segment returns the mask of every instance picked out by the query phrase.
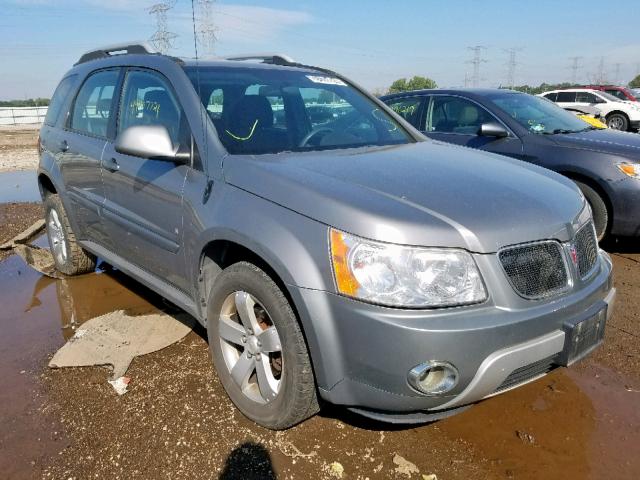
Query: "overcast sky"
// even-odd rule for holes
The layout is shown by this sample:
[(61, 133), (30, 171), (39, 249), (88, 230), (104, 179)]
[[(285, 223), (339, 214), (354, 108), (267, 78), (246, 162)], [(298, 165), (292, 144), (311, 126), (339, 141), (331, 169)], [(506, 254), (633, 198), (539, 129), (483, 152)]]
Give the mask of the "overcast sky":
[[(215, 53), (221, 56), (240, 53), (271, 52), (287, 53), (300, 62), (334, 68), (371, 90), (386, 88), (396, 78), (415, 75), (430, 76), (441, 86), (462, 86), (473, 71), (469, 46), (482, 45), (483, 62), (480, 66), (481, 86), (507, 85), (507, 48), (517, 48), (516, 83), (537, 85), (543, 81), (556, 82), (572, 80), (571, 57), (579, 56), (578, 81), (587, 82), (598, 72), (600, 59), (604, 57), (604, 69), (610, 81), (626, 83), (640, 71), (640, 1), (621, 0), (611, 4), (587, 0), (577, 1), (436, 0), (389, 1), (379, 0), (354, 1), (336, 0), (266, 0), (250, 2), (217, 1), (212, 12), (218, 38)], [(61, 77), (84, 52), (93, 47), (130, 40), (148, 39), (155, 32), (155, 21), (146, 9), (157, 0), (0, 0), (0, 100), (40, 96), (48, 98)], [(168, 17), (169, 30), (177, 34), (172, 54), (194, 57), (191, 0), (178, 0)]]

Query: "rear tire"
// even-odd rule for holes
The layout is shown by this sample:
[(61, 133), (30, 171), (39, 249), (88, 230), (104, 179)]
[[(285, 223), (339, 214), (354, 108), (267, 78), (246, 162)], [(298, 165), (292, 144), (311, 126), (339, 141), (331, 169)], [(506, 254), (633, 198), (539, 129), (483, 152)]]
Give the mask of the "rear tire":
[(619, 113), (612, 113), (606, 117), (606, 121), (608, 128), (609, 128), (621, 131), (627, 131), (629, 127), (629, 121), (627, 117), (623, 114)]
[(608, 230), (610, 216), (605, 202), (601, 196), (592, 188), (589, 185), (576, 181), (575, 182), (586, 198), (591, 208), (593, 216), (594, 224), (598, 241), (600, 242), (606, 235)]
[(221, 382), (231, 400), (244, 415), (261, 426), (277, 430), (288, 428), (314, 415), (319, 409), (314, 376), (306, 344), (298, 321), (286, 297), (273, 280), (257, 266), (247, 262), (239, 262), (228, 267), (218, 275), (210, 292), (207, 311), (209, 344), (214, 364)]
[(96, 262), (96, 257), (83, 249), (77, 242), (75, 235), (72, 229), (62, 202), (58, 194), (48, 194), (44, 201), (45, 211), (45, 218), (47, 229), (47, 235), (55, 266), (57, 270), (66, 275), (72, 276), (91, 272), (95, 270)]

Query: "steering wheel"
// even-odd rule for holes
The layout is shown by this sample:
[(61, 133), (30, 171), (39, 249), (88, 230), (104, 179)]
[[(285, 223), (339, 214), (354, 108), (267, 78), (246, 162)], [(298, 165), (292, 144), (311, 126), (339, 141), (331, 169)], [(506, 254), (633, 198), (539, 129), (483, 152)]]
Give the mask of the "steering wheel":
[(334, 131), (332, 128), (324, 127), (317, 127), (319, 128), (312, 129), (309, 133), (305, 135), (299, 143), (298, 146), (301, 147), (305, 147), (313, 137), (323, 132), (330, 133)]

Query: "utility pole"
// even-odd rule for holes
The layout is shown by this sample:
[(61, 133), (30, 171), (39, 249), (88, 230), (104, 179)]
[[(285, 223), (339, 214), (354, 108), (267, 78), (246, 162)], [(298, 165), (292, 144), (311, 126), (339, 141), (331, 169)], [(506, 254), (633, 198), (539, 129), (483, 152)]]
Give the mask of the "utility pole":
[(156, 31), (149, 39), (153, 45), (160, 53), (167, 54), (173, 47), (173, 40), (178, 37), (176, 34), (168, 30), (167, 13), (175, 4), (175, 0), (169, 0), (157, 3), (148, 8), (149, 15), (155, 15), (156, 21)]
[(570, 68), (572, 72), (571, 79), (572, 84), (574, 84), (574, 85), (578, 83), (578, 71), (581, 67), (580, 62), (581, 61), (583, 57), (579, 56), (573, 56), (575, 57), (570, 57), (571, 63)]
[(480, 45), (470, 47), (466, 47), (473, 52), (473, 58), (465, 63), (471, 63), (473, 66), (472, 87), (478, 87), (480, 80), (480, 64), (488, 61), (482, 58), (482, 50), (486, 50), (487, 47)]
[(512, 47), (503, 51), (509, 54), (509, 58), (506, 64), (507, 68), (507, 85), (511, 88), (515, 87), (516, 67), (520, 63), (516, 61), (516, 56), (518, 52), (522, 50), (522, 48), (518, 48)]
[(217, 38), (216, 34), (217, 30), (214, 25), (213, 20), (213, 5), (216, 0), (198, 0), (198, 3), (200, 11), (200, 17), (198, 34), (198, 38), (204, 49), (205, 56), (214, 56), (214, 49)]

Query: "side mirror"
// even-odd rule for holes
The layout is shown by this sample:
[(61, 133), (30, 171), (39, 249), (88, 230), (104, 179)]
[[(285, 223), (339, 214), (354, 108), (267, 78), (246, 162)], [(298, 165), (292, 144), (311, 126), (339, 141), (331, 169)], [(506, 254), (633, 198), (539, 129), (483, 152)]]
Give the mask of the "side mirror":
[(497, 122), (488, 122), (481, 125), (478, 133), (480, 136), (502, 138), (507, 137), (509, 134), (504, 126)]
[(189, 159), (190, 154), (179, 153), (177, 147), (174, 146), (166, 127), (159, 125), (141, 125), (130, 127), (121, 132), (116, 138), (114, 147), (118, 153), (150, 159), (182, 163)]

